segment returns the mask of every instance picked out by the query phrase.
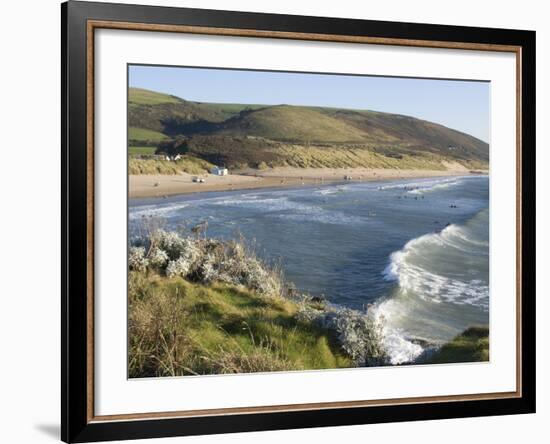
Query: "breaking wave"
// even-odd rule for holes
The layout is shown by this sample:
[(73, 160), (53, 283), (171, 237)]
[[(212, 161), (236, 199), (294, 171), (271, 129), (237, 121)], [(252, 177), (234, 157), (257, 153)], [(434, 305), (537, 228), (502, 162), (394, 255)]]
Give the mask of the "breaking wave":
[(131, 209), (129, 213), (129, 219), (136, 219), (151, 216), (160, 217), (158, 216), (168, 217), (173, 214), (177, 213), (180, 210), (185, 208), (190, 205), (186, 203), (173, 203), (175, 204), (164, 205), (166, 206), (151, 205), (141, 206), (134, 210)]
[[(465, 322), (471, 322), (472, 318), (488, 318), (489, 304), (489, 273), (488, 210), (484, 209), (463, 225), (452, 224), (440, 232), (430, 233), (411, 240), (402, 249), (391, 254), (389, 262), (383, 273), (384, 280), (396, 282), (396, 288), (393, 294), (378, 304), (375, 309), (378, 317), (384, 317), (386, 342), (386, 346), (390, 353), (392, 363), (396, 364), (413, 361), (423, 352), (422, 344), (427, 342), (435, 344), (447, 341), (468, 326)], [(419, 319), (427, 320), (420, 323)]]
[(329, 224), (351, 224), (364, 222), (365, 218), (351, 215), (341, 212), (325, 208), (321, 205), (311, 204), (295, 201), (285, 196), (267, 197), (254, 196), (241, 196), (230, 199), (220, 200), (212, 203), (218, 206), (231, 206), (257, 210), (266, 213), (274, 213), (275, 217), (286, 220), (299, 221), (312, 221)]
[(422, 194), (449, 188), (457, 186), (461, 184), (466, 180), (470, 179), (471, 177), (458, 176), (458, 177), (449, 178), (411, 181), (407, 182), (395, 183), (388, 185), (380, 186), (378, 190), (402, 190), (410, 194)]

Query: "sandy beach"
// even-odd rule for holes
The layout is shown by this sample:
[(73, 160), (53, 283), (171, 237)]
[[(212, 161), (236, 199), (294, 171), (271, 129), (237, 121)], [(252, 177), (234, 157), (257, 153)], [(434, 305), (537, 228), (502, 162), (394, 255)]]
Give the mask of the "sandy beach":
[[(280, 187), (290, 187), (320, 185), (346, 181), (346, 177), (352, 182), (365, 181), (373, 181), (448, 176), (467, 175), (471, 173), (468, 169), (458, 163), (446, 164), (447, 170), (415, 170), (348, 168), (277, 168), (262, 170), (242, 170), (226, 176), (216, 176), (209, 174), (199, 176), (205, 179), (204, 183), (193, 182), (194, 175), (183, 173), (176, 175), (129, 175), (129, 198), (159, 197), (163, 196), (201, 192)], [(477, 174), (487, 172), (478, 170)]]

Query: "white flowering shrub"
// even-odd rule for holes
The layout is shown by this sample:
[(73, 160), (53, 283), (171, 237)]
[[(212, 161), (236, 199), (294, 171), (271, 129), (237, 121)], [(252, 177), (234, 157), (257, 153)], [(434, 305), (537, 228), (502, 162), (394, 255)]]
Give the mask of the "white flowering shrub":
[(327, 320), (338, 334), (338, 339), (345, 351), (354, 359), (359, 363), (363, 365), (370, 365), (383, 363), (386, 358), (382, 344), (382, 328), (373, 317), (350, 309), (339, 310), (334, 316)]
[(202, 282), (210, 282), (217, 281), (246, 287), (261, 294), (273, 296), (281, 294), (281, 284), (278, 276), (250, 253), (246, 252), (242, 245), (238, 243), (230, 242), (223, 243), (218, 241), (210, 241), (207, 248), (209, 251), (204, 257), (199, 267)]
[(185, 249), (189, 246), (189, 239), (180, 237), (177, 232), (170, 232), (160, 229), (151, 234), (150, 243), (167, 254), (170, 260), (176, 260), (185, 253)]
[(243, 273), (241, 274), (242, 280), (242, 285), (255, 290), (263, 294), (281, 294), (281, 289), (280, 280), (275, 277), (272, 272), (268, 271), (257, 259), (251, 259), (244, 265)]
[(136, 271), (145, 271), (148, 265), (148, 260), (145, 256), (145, 247), (130, 247), (129, 252), (128, 260), (128, 264), (130, 269)]
[(204, 283), (208, 283), (212, 282), (216, 280), (221, 280), (219, 274), (218, 270), (218, 266), (216, 258), (213, 254), (206, 254), (203, 259), (199, 266), (200, 280)]
[(337, 308), (330, 306), (322, 308), (314, 307), (306, 301), (300, 304), (299, 318), (306, 322), (313, 322), (324, 328), (335, 332), (339, 343), (343, 350), (360, 366), (382, 365), (388, 363), (388, 357), (383, 344), (383, 325), (372, 314), (345, 308)]
[(212, 239), (196, 239), (188, 237), (182, 237), (176, 233), (163, 230), (156, 230), (148, 239), (135, 241), (136, 245), (144, 244), (144, 247), (132, 247), (132, 260), (130, 268), (137, 271), (143, 271), (149, 267), (162, 271), (169, 277), (179, 276), (204, 283), (219, 282), (243, 286), (262, 294), (272, 296), (281, 294), (281, 286), (280, 278), (238, 242), (229, 242)]
[(181, 257), (176, 260), (169, 262), (166, 268), (166, 276), (171, 277), (179, 276), (183, 277), (187, 276), (191, 268), (192, 263), (188, 261), (185, 257)]
[(160, 269), (164, 269), (168, 265), (169, 257), (165, 250), (155, 247), (150, 251), (148, 258), (149, 264), (153, 267)]

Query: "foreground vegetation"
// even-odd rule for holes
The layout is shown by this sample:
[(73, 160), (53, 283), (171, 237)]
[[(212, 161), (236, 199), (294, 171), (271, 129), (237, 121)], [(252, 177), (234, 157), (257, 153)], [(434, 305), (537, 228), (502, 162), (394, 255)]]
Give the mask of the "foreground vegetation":
[(426, 363), (431, 363), (435, 364), (444, 363), (475, 362), (480, 362), (489, 361), (489, 327), (479, 326), (469, 328), (426, 358)]
[(352, 362), (337, 345), (335, 337), (326, 330), (309, 323), (299, 321), (296, 315), (299, 309), (298, 303), (280, 298), (265, 298), (249, 290), (226, 284), (203, 285), (189, 282), (180, 277), (165, 278), (154, 273), (146, 274), (132, 271), (129, 276), (129, 306), (130, 352), (129, 369), (130, 377), (165, 376), (256, 372), (351, 367)]
[(381, 329), (372, 316), (358, 312), (329, 306), (324, 300), (297, 293), (290, 287), (286, 287), (276, 267), (269, 267), (241, 242), (227, 242), (199, 237), (184, 237), (172, 232), (158, 230), (135, 241), (129, 253), (129, 372), (131, 377), (252, 372), (350, 367), (385, 363), (387, 358), (381, 344)]
[[(364, 366), (389, 365), (389, 358), (383, 344), (383, 319), (378, 319), (369, 309), (365, 312), (336, 307), (321, 298), (297, 292), (291, 284), (285, 283), (278, 268), (264, 264), (243, 241), (224, 241), (206, 238), (206, 224), (199, 224), (192, 231), (193, 235), (184, 236), (159, 229), (149, 229), (133, 240), (129, 253), (129, 377), (149, 377), (342, 368)], [(425, 363), (481, 361), (488, 359), (488, 330), (475, 327), (468, 330), (425, 359)]]

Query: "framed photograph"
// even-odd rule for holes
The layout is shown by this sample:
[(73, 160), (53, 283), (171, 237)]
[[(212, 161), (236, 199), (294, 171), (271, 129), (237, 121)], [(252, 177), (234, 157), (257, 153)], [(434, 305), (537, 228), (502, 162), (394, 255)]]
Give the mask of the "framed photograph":
[(528, 413), (535, 412), (535, 32), (525, 31), (68, 1), (62, 5), (62, 440), (80, 442)]

